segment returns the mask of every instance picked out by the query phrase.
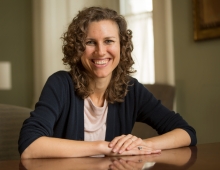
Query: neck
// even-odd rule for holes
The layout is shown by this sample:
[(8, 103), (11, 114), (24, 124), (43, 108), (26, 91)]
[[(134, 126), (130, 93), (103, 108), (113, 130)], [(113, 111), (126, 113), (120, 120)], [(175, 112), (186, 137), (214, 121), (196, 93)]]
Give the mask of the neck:
[(104, 105), (105, 97), (104, 95), (107, 88), (109, 84), (110, 80), (106, 80), (106, 78), (99, 78), (101, 79), (91, 80), (90, 84), (90, 88), (94, 91), (93, 92), (90, 96), (91, 99), (95, 105), (100, 107)]

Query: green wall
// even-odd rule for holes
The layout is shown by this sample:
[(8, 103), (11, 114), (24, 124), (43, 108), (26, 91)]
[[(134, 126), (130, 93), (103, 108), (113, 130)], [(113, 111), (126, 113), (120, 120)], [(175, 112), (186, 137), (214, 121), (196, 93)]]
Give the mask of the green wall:
[(173, 20), (174, 42), (175, 71), (176, 88), (177, 110), (186, 120), (196, 128), (199, 143), (207, 143), (220, 141), (220, 103), (219, 105), (220, 99), (220, 39), (215, 39), (196, 42), (193, 39), (193, 27), (192, 0), (172, 0)]
[(0, 61), (10, 61), (12, 69), (12, 90), (0, 90), (0, 103), (11, 104), (22, 106), (31, 107), (32, 103), (33, 87), (33, 73), (32, 69), (33, 65), (32, 52), (32, 11), (31, 0), (0, 0), (0, 22), (1, 20), (0, 29)]

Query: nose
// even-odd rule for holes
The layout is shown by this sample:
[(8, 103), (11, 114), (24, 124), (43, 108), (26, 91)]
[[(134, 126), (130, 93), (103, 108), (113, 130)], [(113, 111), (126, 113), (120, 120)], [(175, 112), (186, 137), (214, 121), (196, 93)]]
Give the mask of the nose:
[(105, 55), (106, 51), (106, 46), (104, 44), (100, 43), (98, 44), (97, 44), (96, 48), (96, 52), (98, 56), (102, 56), (101, 57)]

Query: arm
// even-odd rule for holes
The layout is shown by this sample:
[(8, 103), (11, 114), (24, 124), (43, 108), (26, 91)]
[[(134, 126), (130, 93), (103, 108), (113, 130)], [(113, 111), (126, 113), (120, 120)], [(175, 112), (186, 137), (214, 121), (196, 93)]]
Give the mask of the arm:
[(107, 143), (108, 142), (100, 141), (88, 142), (84, 141), (80, 141), (64, 139), (47, 137), (40, 137), (28, 146), (24, 151), (21, 156), (22, 159), (33, 158), (49, 158), (76, 157), (80, 157), (96, 155), (102, 154), (110, 152), (111, 149), (107, 147)]
[(62, 139), (58, 138), (44, 137), (40, 137), (28, 146), (21, 155), (21, 159), (38, 158), (55, 158), (76, 157), (82, 157), (100, 155), (118, 156), (123, 155), (137, 155), (146, 154), (146, 150), (139, 150), (136, 148), (131, 149), (128, 151), (126, 151), (122, 154), (114, 153), (112, 152), (112, 148), (109, 147), (109, 142), (103, 141), (81, 141)]
[[(161, 135), (156, 137), (146, 139), (142, 139), (135, 137), (131, 135), (123, 135), (112, 140), (109, 146), (113, 148), (113, 151), (121, 153), (126, 150), (132, 149), (132, 148), (140, 146), (145, 146), (145, 149), (148, 149), (148, 154), (160, 152), (158, 151), (160, 150), (183, 147), (183, 146), (196, 145), (196, 134), (195, 129), (188, 124), (179, 114), (169, 110), (165, 107), (142, 85), (136, 81), (133, 86), (130, 87), (130, 94), (128, 94), (128, 102), (131, 101), (129, 104), (131, 106), (133, 101), (136, 108), (138, 109), (134, 111), (136, 121), (142, 122), (148, 124), (158, 131), (157, 132)], [(129, 139), (132, 138), (132, 140)]]
[[(135, 147), (142, 146), (148, 150), (148, 154), (155, 153), (160, 150), (175, 148), (192, 145), (196, 145), (196, 134), (195, 129), (188, 125), (188, 124), (180, 115), (164, 107), (145, 87), (140, 84), (136, 82), (134, 86), (130, 86), (134, 89), (134, 93), (132, 93), (132, 88), (130, 90), (131, 96), (130, 94), (130, 99), (135, 99), (134, 104), (137, 109), (135, 113), (137, 117), (136, 116), (136, 121), (142, 122), (148, 124), (158, 131), (157, 132), (161, 135), (156, 137), (146, 139), (142, 139), (135, 137), (131, 135), (123, 135), (112, 140), (109, 146), (113, 148), (113, 151), (121, 153), (127, 150), (131, 149)], [(129, 104), (132, 105), (132, 103)], [(129, 139), (132, 138), (132, 140)]]
[(143, 140), (144, 143), (148, 145), (148, 144), (152, 146), (151, 147), (157, 150), (158, 149), (162, 150), (167, 149), (177, 148), (187, 146), (189, 146), (191, 142), (190, 136), (189, 135), (185, 130), (181, 129), (175, 129), (162, 135), (146, 139)]
[(99, 146), (99, 143), (90, 143), (82, 142), (83, 138), (83, 116), (79, 117), (78, 115), (83, 113), (83, 109), (76, 109), (79, 108), (83, 108), (83, 103), (79, 103), (75, 96), (73, 95), (74, 91), (72, 82), (71, 77), (63, 72), (59, 72), (49, 78), (45, 85), (43, 89), (39, 100), (36, 105), (35, 110), (32, 112), (30, 117), (24, 121), (22, 128), (20, 132), (19, 143), (19, 151), (22, 158), (49, 157), (67, 157), (78, 156), (75, 154), (78, 148), (87, 148), (91, 149), (87, 153), (82, 149), (84, 156), (99, 153), (96, 146), (96, 151), (92, 150), (94, 145)]

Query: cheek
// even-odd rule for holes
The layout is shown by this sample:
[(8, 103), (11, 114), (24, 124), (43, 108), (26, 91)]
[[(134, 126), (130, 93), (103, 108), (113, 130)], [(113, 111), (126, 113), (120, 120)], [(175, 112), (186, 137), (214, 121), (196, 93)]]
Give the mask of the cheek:
[(87, 46), (84, 52), (85, 56), (91, 55), (95, 50), (96, 49), (92, 46)]
[(110, 48), (111, 53), (115, 55), (113, 56), (118, 56), (116, 57), (120, 56), (120, 47), (116, 46), (114, 46)]

